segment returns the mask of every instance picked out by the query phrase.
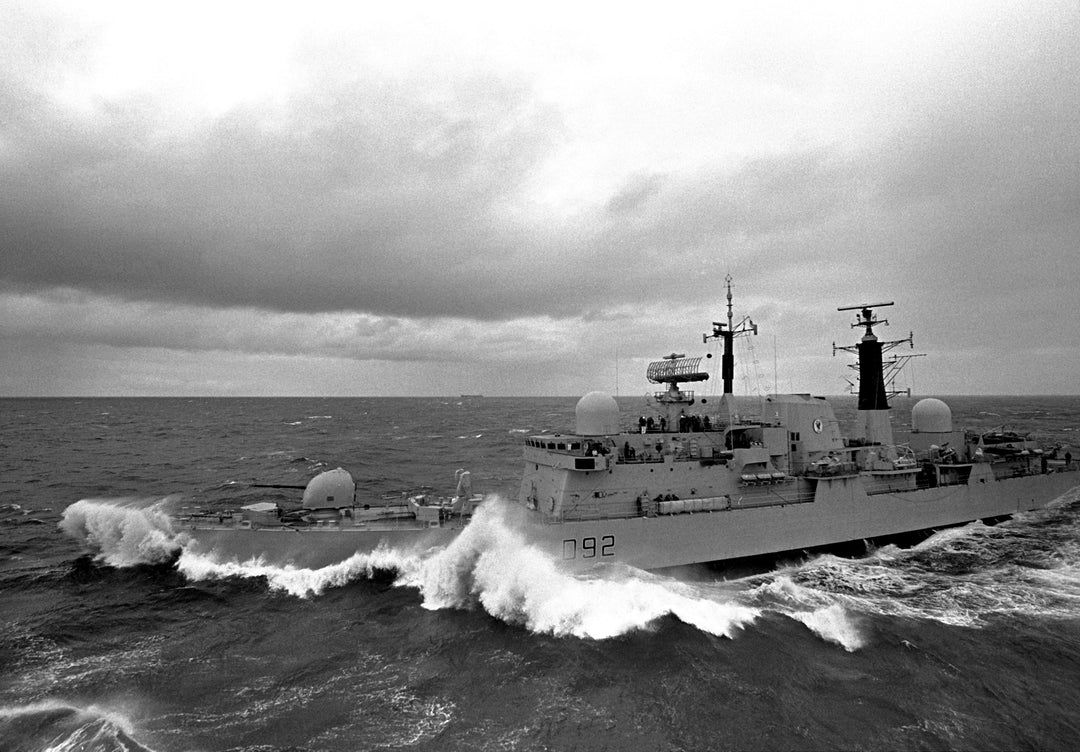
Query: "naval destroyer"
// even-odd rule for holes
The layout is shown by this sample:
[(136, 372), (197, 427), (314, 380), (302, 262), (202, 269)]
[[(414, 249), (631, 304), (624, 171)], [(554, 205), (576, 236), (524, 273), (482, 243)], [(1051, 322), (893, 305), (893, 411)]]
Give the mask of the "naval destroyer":
[[(912, 338), (885, 342), (876, 337), (877, 310), (892, 303), (863, 304), (837, 309), (854, 312), (861, 339), (846, 349), (857, 356), (858, 419), (850, 436), (844, 436), (829, 400), (808, 394), (779, 394), (765, 398), (763, 417), (742, 417), (733, 394), (735, 338), (758, 333), (751, 318), (734, 321), (730, 277), (727, 282), (727, 322), (716, 322), (703, 340), (722, 340), (723, 397), (706, 407), (687, 386), (710, 378), (698, 358), (674, 353), (648, 365), (647, 378), (656, 386), (647, 415), (625, 419), (611, 395), (593, 391), (578, 400), (573, 432), (530, 435), (523, 443), (524, 472), (515, 506), (527, 542), (573, 570), (608, 561), (652, 569), (794, 551), (999, 518), (1043, 507), (1080, 483), (1076, 466), (1021, 433), (981, 433), (954, 428), (949, 406), (939, 399), (921, 399), (912, 408), (910, 433), (893, 433), (889, 403), (895, 370), (908, 356), (882, 355)], [(314, 476), (296, 504), (254, 503), (231, 513), (194, 513), (175, 519), (195, 550), (223, 560), (255, 560), (317, 569), (379, 547), (419, 553), (450, 544), (483, 505), (498, 503), (473, 492), (468, 471), (458, 470), (456, 489), (445, 497), (419, 495), (392, 501), (358, 498), (352, 475), (340, 468)]]

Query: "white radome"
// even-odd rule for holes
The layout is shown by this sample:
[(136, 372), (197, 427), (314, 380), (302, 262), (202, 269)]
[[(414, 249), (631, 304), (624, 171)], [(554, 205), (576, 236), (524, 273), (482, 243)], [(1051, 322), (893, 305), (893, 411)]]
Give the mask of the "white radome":
[(615, 399), (604, 391), (594, 391), (586, 394), (579, 400), (575, 409), (576, 423), (576, 434), (583, 436), (598, 436), (618, 434), (620, 430), (620, 420), (619, 409)]
[(952, 421), (951, 410), (945, 402), (935, 398), (924, 398), (912, 407), (912, 431), (923, 433), (948, 433), (952, 431)]

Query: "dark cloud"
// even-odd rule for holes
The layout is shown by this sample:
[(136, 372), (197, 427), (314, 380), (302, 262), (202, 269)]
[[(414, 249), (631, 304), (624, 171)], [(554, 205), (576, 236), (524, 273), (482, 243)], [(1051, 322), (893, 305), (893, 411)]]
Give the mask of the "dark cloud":
[[(815, 35), (801, 38), (798, 54), (778, 54), (771, 40), (752, 39), (744, 71), (699, 70), (684, 91), (680, 70), (657, 70), (655, 81), (706, 99), (714, 85), (753, 99), (694, 102), (675, 113), (635, 111), (637, 81), (611, 78), (628, 99), (607, 99), (601, 86), (552, 97), (560, 82), (483, 60), (432, 59), (435, 64), (375, 66), (351, 47), (354, 29), (297, 46), (279, 91), (209, 113), (166, 89), (96, 96), (79, 87), (79, 70), (92, 69), (103, 45), (97, 28), (23, 7), (0, 43), (0, 332), (8, 343), (102, 344), (115, 349), (308, 356), (361, 361), (461, 362), (463, 353), (521, 368), (543, 350), (568, 368), (597, 342), (618, 338), (637, 357), (662, 355), (678, 315), (705, 322), (722, 312), (724, 274), (735, 275), (737, 307), (815, 358), (845, 331), (832, 308), (873, 297), (897, 299), (900, 327), (939, 349), (961, 334), (974, 359), (1006, 341), (1041, 346), (1047, 321), (1064, 321), (1045, 352), (1080, 344), (1077, 252), (1080, 239), (1080, 15), (1073, 4), (993, 8), (946, 32), (930, 57), (895, 61), (830, 92), (837, 60)], [(732, 143), (760, 120), (768, 132), (746, 149), (712, 151), (704, 133)], [(792, 127), (770, 121), (809, 108)], [(823, 112), (821, 100), (853, 108), (848, 112)], [(578, 199), (549, 194), (566, 184)], [(590, 143), (607, 129), (613, 144)], [(590, 113), (610, 119), (581, 127)], [(592, 164), (588, 150), (609, 149)]]
[(5, 239), (0, 276), (25, 290), (65, 285), (137, 299), (262, 306), (281, 310), (364, 310), (382, 313), (461, 313), (484, 316), (507, 309), (519, 290), (476, 289), (474, 283), (493, 258), (505, 259), (512, 246), (522, 246), (513, 229), (499, 215), (498, 203), (514, 192), (560, 130), (554, 113), (534, 103), (526, 90), (490, 77), (440, 86), (448, 101), (428, 106), (416, 92), (435, 82), (415, 82), (408, 88), (354, 81), (291, 101), (284, 111), (249, 108), (200, 127), (160, 135), (164, 115), (148, 102), (99, 103), (92, 115), (78, 120), (30, 95), (4, 97), (16, 126), (6, 126), (4, 136), (14, 157), (6, 159), (6, 200), (0, 208), (0, 231)]
[[(1041, 340), (1046, 327), (1062, 313), (1075, 321), (1080, 312), (1075, 292), (1080, 275), (1075, 262), (1080, 243), (1080, 44), (1080, 13), (1075, 6), (1069, 11), (1051, 5), (1013, 10), (1009, 18), (979, 25), (970, 32), (975, 42), (950, 62), (951, 78), (912, 81), (899, 117), (884, 126), (882, 144), (867, 160), (870, 173), (877, 176), (870, 212), (897, 277), (919, 293), (928, 324), (923, 342), (944, 342), (960, 333), (967, 344), (990, 347)], [(1080, 329), (1068, 325), (1060, 334), (1080, 348)]]
[[(656, 264), (694, 254), (713, 255), (729, 236), (765, 237), (819, 221), (836, 197), (838, 175), (822, 154), (755, 160), (736, 172), (634, 178), (606, 203), (605, 212), (586, 213), (559, 226), (515, 220), (503, 211), (557, 138), (561, 128), (557, 114), (535, 102), (527, 89), (489, 77), (453, 85), (441, 107), (424, 107), (421, 82), (406, 89), (356, 82), (293, 101), (285, 112), (249, 108), (164, 140), (155, 135), (162, 116), (146, 101), (101, 106), (91, 119), (23, 134), (15, 146), (24, 157), (10, 175), (14, 199), (0, 207), (0, 229), (8, 240), (0, 275), (19, 289), (42, 289), (62, 285), (133, 299), (258, 307), (286, 311), (360, 310), (377, 314), (493, 318), (542, 313), (565, 316), (637, 295), (634, 284), (684, 291), (696, 276), (661, 279)], [(614, 263), (625, 284), (610, 285)]]
[(821, 151), (754, 159), (733, 170), (704, 166), (688, 173), (639, 173), (594, 207), (584, 206), (571, 217), (516, 211), (537, 171), (560, 146), (566, 130), (558, 111), (538, 100), (529, 86), (509, 76), (478, 72), (446, 79), (437, 73), (390, 78), (366, 77), (335, 56), (299, 53), (307, 81), (281, 103), (248, 104), (215, 119), (179, 114), (146, 95), (90, 102), (81, 110), (61, 106), (27, 77), (8, 81), (5, 174), (11, 199), (0, 204), (0, 231), (5, 239), (0, 278), (11, 290), (46, 290), (60, 285), (125, 299), (225, 307), (244, 306), (279, 311), (358, 311), (391, 316), (457, 316), (491, 320), (526, 315), (576, 316), (649, 295), (693, 295), (707, 289), (717, 256), (782, 259), (785, 239), (825, 221), (843, 191), (844, 170)]

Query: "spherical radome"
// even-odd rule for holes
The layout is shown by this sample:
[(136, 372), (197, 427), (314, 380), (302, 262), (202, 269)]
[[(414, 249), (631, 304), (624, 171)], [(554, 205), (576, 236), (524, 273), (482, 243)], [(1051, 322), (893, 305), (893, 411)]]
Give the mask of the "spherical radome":
[(912, 430), (916, 432), (931, 433), (947, 433), (952, 431), (952, 421), (951, 410), (945, 402), (935, 398), (924, 398), (912, 407)]
[(576, 420), (576, 434), (584, 436), (593, 436), (610, 435), (619, 433), (619, 410), (615, 399), (609, 394), (599, 391), (594, 391), (583, 396), (578, 402), (575, 410)]

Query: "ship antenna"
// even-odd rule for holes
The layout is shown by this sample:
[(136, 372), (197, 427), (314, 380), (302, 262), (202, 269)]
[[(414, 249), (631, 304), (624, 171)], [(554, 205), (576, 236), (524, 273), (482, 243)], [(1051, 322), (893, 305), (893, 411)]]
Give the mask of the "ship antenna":
[(725, 278), (727, 306), (728, 331), (734, 331), (733, 322), (733, 297), (731, 287), (732, 278), (729, 273)]
[(858, 361), (850, 366), (859, 373), (859, 409), (874, 410), (888, 410), (888, 398), (906, 393), (910, 396), (910, 390), (898, 390), (893, 387), (894, 380), (899, 372), (908, 361), (924, 354), (893, 355), (890, 361), (883, 358), (882, 354), (902, 344), (907, 344), (913, 349), (913, 333), (906, 338), (892, 341), (879, 341), (872, 328), (879, 325), (889, 326), (888, 320), (877, 318), (872, 309), (894, 305), (893, 302), (839, 306), (838, 311), (859, 310), (856, 322), (851, 324), (851, 328), (865, 328), (865, 334), (857, 345), (839, 346), (833, 343), (833, 355), (840, 349), (857, 355)]
[(733, 343), (734, 337), (752, 334), (757, 335), (758, 327), (750, 317), (744, 317), (737, 326), (734, 322), (732, 297), (732, 278), (730, 274), (725, 276), (727, 306), (727, 325), (720, 322), (713, 322), (713, 334), (703, 334), (703, 342), (707, 343), (710, 339), (722, 339), (724, 343), (724, 351), (722, 357), (723, 394), (733, 394), (734, 362)]
[(900, 368), (909, 360), (921, 356), (916, 354), (895, 356), (890, 360), (883, 359), (883, 353), (905, 343), (913, 347), (913, 335), (909, 334), (908, 338), (890, 341), (880, 341), (873, 331), (875, 326), (888, 324), (887, 320), (877, 318), (872, 309), (894, 305), (889, 302), (839, 307), (838, 311), (858, 311), (857, 321), (850, 326), (865, 329), (865, 333), (856, 345), (842, 346), (833, 345), (833, 354), (840, 350), (855, 354), (858, 360), (852, 367), (858, 371), (858, 407), (861, 437), (868, 442), (891, 446), (892, 434), (889, 418), (889, 397), (902, 393), (892, 388), (893, 382)]

